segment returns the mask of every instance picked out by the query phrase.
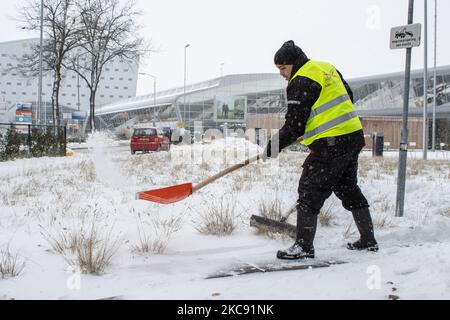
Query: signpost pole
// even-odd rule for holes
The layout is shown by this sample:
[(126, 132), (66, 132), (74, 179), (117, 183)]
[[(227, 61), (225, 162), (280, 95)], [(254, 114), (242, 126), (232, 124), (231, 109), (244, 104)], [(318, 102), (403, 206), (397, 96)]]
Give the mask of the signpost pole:
[[(404, 202), (405, 192), (406, 172), (407, 154), (408, 140), (408, 107), (409, 101), (410, 81), (411, 59), (411, 54), (412, 48), (410, 47), (406, 49), (406, 56), (405, 77), (403, 97), (403, 109), (402, 122), (401, 137), (399, 155), (398, 180), (397, 187), (396, 211), (396, 216), (402, 217), (404, 213)], [(413, 20), (413, 14), (414, 0), (409, 0), (408, 13), (408, 24), (412, 24)]]

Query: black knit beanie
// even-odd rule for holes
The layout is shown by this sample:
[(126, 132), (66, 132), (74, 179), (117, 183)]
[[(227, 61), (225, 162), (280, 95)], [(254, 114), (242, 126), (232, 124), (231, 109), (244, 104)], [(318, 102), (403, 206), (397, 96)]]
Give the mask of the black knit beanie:
[(304, 55), (304, 54), (301, 48), (295, 45), (294, 41), (290, 40), (285, 42), (282, 46), (276, 53), (274, 57), (274, 63), (280, 65), (289, 65), (294, 64), (297, 59), (302, 55)]

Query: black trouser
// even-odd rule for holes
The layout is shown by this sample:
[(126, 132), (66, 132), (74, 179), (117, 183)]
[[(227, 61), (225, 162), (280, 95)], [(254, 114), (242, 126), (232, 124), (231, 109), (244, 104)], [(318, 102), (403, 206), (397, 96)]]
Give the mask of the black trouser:
[(303, 171), (299, 183), (298, 191), (299, 197), (297, 204), (298, 214), (311, 214), (318, 215), (325, 201), (333, 192), (342, 202), (343, 207), (349, 211), (369, 207), (368, 203), (357, 184), (358, 157), (361, 150), (360, 148), (352, 151), (342, 152), (333, 148), (334, 149), (324, 149), (317, 152), (313, 152), (308, 156), (303, 165)]

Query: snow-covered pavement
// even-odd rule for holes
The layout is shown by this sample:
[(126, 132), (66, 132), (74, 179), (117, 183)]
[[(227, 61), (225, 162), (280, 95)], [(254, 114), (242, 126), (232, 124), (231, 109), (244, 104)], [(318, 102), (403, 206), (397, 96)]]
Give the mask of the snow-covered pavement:
[[(87, 142), (88, 151), (76, 152), (73, 157), (25, 159), (0, 163), (0, 252), (18, 254), (18, 260), (26, 264), (19, 276), (0, 279), (0, 299), (95, 299), (116, 296), (126, 299), (388, 299), (390, 294), (405, 299), (450, 299), (450, 157), (448, 152), (429, 153), (430, 161), (420, 161), (420, 153), (409, 153), (405, 210), (405, 218), (394, 217), (397, 169), (395, 152), (386, 152), (383, 159), (373, 159), (368, 151), (360, 157), (360, 185), (370, 203), (380, 249), (379, 253), (353, 252), (345, 249), (346, 242), (357, 239), (357, 231), (350, 215), (333, 195), (324, 205), (331, 213), (331, 221), (318, 227), (315, 244), (317, 259), (340, 259), (349, 263), (318, 269), (256, 274), (219, 279), (203, 279), (210, 274), (238, 262), (255, 263), (275, 260), (276, 250), (291, 245), (291, 240), (278, 236), (271, 238), (257, 234), (249, 224), (250, 215), (259, 213), (260, 205), (279, 201), (284, 212), (296, 202), (297, 183), (301, 173), (301, 163), (307, 154), (295, 152), (283, 152), (278, 159), (250, 165), (224, 177), (182, 201), (171, 205), (162, 205), (135, 199), (135, 192), (189, 182), (196, 183), (228, 166), (230, 162), (220, 162), (224, 155), (230, 160), (247, 147), (253, 154), (259, 149), (242, 139), (232, 138), (194, 146), (175, 146), (168, 152), (131, 155), (129, 149), (101, 134), (94, 134)], [(111, 261), (100, 275), (84, 273), (77, 267), (75, 253), (66, 248), (58, 253), (51, 244), (56, 238), (61, 243), (93, 225), (97, 229), (99, 242), (107, 239), (115, 248)], [(231, 235), (219, 236), (202, 234), (198, 230), (204, 216), (219, 206), (229, 207), (237, 226)], [(139, 250), (143, 242), (154, 243), (168, 245), (158, 253)], [(296, 223), (293, 214), (288, 222)]]

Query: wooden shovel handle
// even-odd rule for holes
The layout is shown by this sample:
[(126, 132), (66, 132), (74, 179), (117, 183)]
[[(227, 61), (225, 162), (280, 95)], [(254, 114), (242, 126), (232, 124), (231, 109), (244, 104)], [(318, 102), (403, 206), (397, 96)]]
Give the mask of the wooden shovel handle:
[(200, 189), (212, 182), (227, 174), (232, 172), (260, 159), (260, 155), (257, 155), (235, 165), (225, 169), (222, 171), (192, 187), (192, 193), (199, 190)]

